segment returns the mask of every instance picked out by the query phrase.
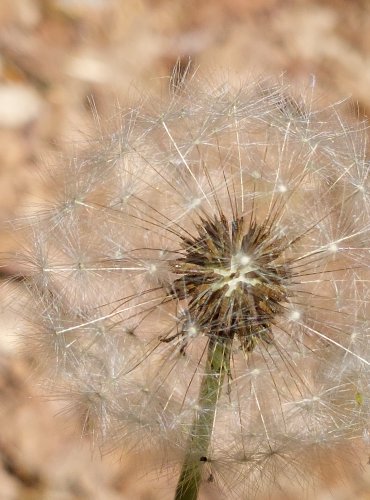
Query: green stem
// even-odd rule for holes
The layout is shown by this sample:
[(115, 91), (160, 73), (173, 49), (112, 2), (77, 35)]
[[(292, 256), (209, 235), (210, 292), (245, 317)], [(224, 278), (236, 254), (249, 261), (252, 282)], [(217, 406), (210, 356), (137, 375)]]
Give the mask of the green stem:
[(202, 468), (207, 460), (207, 455), (212, 435), (216, 409), (225, 374), (229, 371), (230, 348), (230, 343), (226, 341), (221, 342), (214, 339), (209, 340), (205, 372), (200, 387), (197, 413), (192, 424), (191, 435), (181, 473), (176, 489), (175, 500), (196, 500), (198, 496), (202, 474)]

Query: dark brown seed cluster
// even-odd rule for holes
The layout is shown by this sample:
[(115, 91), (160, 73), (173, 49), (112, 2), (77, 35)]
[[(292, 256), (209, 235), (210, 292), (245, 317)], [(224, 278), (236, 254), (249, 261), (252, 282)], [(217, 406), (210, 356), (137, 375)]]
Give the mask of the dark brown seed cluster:
[(182, 236), (182, 245), (184, 257), (174, 260), (171, 266), (172, 271), (180, 276), (172, 284), (172, 296), (179, 300), (186, 300), (188, 312), (192, 322), (202, 333), (222, 341), (238, 339), (242, 348), (251, 352), (259, 340), (270, 344), (273, 340), (271, 328), (275, 318), (283, 313), (285, 304), (290, 294), (291, 272), (284, 256), (286, 241), (276, 236), (266, 224), (259, 225), (254, 221), (248, 221), (248, 226), (244, 217), (235, 218), (229, 222), (223, 214), (212, 218), (208, 217), (202, 219), (196, 226), (196, 236)]

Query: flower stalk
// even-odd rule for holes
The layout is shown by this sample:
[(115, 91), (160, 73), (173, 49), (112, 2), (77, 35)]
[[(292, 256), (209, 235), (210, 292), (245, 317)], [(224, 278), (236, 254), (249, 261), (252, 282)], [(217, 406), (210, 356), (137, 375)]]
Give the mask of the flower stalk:
[(224, 381), (225, 375), (229, 373), (229, 363), (231, 351), (231, 342), (228, 340), (227, 342), (212, 338), (208, 344), (207, 360), (204, 374), (199, 391), (198, 410), (192, 425), (187, 451), (178, 483), (175, 496), (175, 500), (196, 500), (199, 492), (204, 464), (208, 461), (207, 456), (210, 443), (216, 415), (218, 401)]

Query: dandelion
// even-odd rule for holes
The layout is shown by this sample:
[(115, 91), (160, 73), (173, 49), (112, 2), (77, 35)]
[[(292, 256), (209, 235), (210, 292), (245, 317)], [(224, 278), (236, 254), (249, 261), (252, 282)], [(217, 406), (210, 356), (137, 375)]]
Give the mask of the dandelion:
[(63, 168), (54, 172), (57, 199), (41, 208), (30, 220), (30, 248), (22, 256), (31, 308), (27, 339), (54, 384), (54, 392), (63, 393), (69, 409), (80, 412), (84, 428), (102, 448), (161, 449), (168, 464), (181, 466), (175, 499), (196, 499), (203, 483), (219, 487), (228, 498), (259, 494), (283, 478), (300, 482), (314, 474), (329, 452), (358, 443), (368, 435), (369, 399), (369, 356), (368, 327), (370, 218), (366, 123), (346, 124), (341, 116), (339, 104), (321, 109), (311, 90), (299, 97), (283, 82), (262, 81), (235, 88), (228, 84), (213, 86), (192, 76), (187, 83), (173, 85), (172, 92), (160, 102), (145, 101), (126, 110), (115, 120), (114, 133), (101, 130), (101, 138), (91, 144), (89, 152), (80, 150)]

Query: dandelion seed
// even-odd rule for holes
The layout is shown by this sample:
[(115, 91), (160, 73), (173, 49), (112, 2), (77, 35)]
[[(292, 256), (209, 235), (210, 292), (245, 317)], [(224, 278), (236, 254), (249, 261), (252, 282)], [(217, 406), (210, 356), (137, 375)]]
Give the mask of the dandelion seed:
[(231, 86), (209, 87), (194, 79), (157, 106), (152, 101), (126, 113), (116, 130), (92, 145), (94, 153), (71, 161), (68, 171), (58, 172), (59, 201), (30, 219), (33, 244), (25, 257), (33, 323), (28, 338), (44, 363), (57, 368), (51, 372), (72, 408), (80, 412), (84, 428), (104, 448), (133, 446), (137, 449), (160, 448), (170, 464), (182, 465), (175, 499), (196, 498), (202, 483), (221, 488), (227, 498), (263, 493), (284, 475), (299, 484), (315, 473), (324, 454), (367, 437), (369, 410), (369, 274), (370, 222), (367, 197), (369, 164), (364, 149), (367, 124), (346, 125), (336, 106), (322, 110), (316, 108), (312, 93), (297, 99), (284, 83), (259, 82), (233, 90)]

